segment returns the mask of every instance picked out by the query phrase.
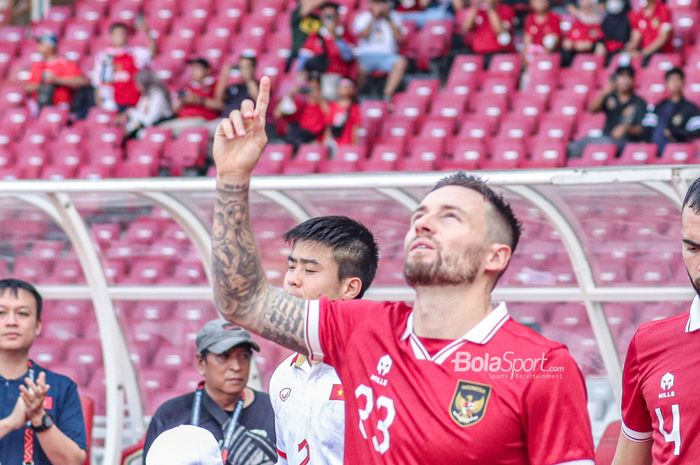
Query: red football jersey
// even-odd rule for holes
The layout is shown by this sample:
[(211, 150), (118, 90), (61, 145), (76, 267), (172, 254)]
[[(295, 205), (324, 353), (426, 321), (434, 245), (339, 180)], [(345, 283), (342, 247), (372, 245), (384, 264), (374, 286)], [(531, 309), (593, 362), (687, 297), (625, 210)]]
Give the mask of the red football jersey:
[(579, 21), (575, 21), (571, 29), (567, 35), (569, 39), (575, 42), (580, 41), (585, 41), (594, 43), (603, 39), (603, 33), (600, 24), (590, 24)]
[(633, 441), (653, 440), (652, 453), (653, 465), (673, 465), (695, 463), (700, 455), (700, 413), (697, 408), (700, 397), (700, 392), (697, 387), (697, 375), (700, 364), (700, 353), (697, 348), (700, 341), (700, 299), (696, 296), (689, 313), (641, 325), (630, 343), (623, 374), (622, 419), (622, 432)]
[(480, 9), (475, 18), (475, 24), (472, 31), (468, 35), (472, 50), (478, 54), (497, 53), (499, 52), (504, 53), (511, 52), (515, 50), (513, 37), (512, 38), (515, 15), (514, 11), (510, 6), (499, 3), (495, 8), (501, 21), (505, 25), (504, 29), (507, 31), (503, 37), (508, 37), (508, 41), (503, 40), (499, 42), (498, 36), (493, 29), (489, 20), (488, 14), (485, 9)]
[(559, 16), (552, 12), (549, 12), (545, 18), (541, 21), (537, 19), (537, 15), (533, 12), (526, 17), (524, 30), (532, 39), (532, 45), (543, 46), (544, 36), (553, 35), (560, 37), (561, 33), (560, 20)]
[(511, 319), (504, 303), (497, 307), (463, 337), (453, 341), (422, 340), (413, 333), (412, 309), (405, 304), (362, 301), (328, 301), (324, 299), (307, 303), (306, 337), (310, 355), (336, 367), (346, 392), (346, 437), (345, 463), (388, 465), (422, 464), (463, 465), (467, 463), (522, 465), (549, 465), (560, 464), (593, 465), (593, 444), (586, 404), (586, 392), (581, 372), (563, 345), (549, 340)]
[[(629, 18), (631, 26), (634, 30), (638, 30), (641, 34), (641, 48), (645, 48), (657, 39), (661, 30), (672, 28), (671, 17), (670, 11), (664, 4), (657, 0), (654, 9), (648, 14), (646, 8), (629, 13)], [(669, 53), (673, 52), (673, 47), (670, 35), (660, 52), (665, 53)]]

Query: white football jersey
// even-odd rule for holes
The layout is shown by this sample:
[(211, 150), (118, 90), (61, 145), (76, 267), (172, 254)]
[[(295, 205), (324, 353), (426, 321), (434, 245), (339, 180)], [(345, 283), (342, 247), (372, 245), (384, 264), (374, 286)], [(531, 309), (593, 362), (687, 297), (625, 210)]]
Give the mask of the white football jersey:
[(311, 364), (304, 355), (293, 354), (277, 367), (270, 380), (269, 393), (274, 412), (278, 454), (278, 465), (299, 465), (314, 464), (343, 465), (344, 435), (345, 407), (343, 387), (334, 368), (324, 363)]

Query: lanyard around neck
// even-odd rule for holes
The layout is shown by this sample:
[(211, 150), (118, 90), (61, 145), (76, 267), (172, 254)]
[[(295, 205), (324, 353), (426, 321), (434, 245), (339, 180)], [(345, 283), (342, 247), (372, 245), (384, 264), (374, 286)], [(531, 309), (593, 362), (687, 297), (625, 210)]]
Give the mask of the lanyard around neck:
[[(34, 465), (34, 459), (33, 461), (34, 451), (34, 434), (30, 420), (25, 424), (24, 437), (24, 456), (23, 465)], [(34, 364), (32, 360), (28, 360), (28, 378), (33, 381), (35, 380), (34, 373)]]
[[(240, 419), (244, 404), (244, 394), (238, 401), (234, 410), (231, 415), (224, 432), (221, 448), (222, 459), (224, 464), (226, 463), (233, 440), (234, 433)], [(192, 410), (191, 423), (194, 426), (199, 426), (201, 414), (201, 407), (204, 390), (204, 384), (202, 381), (195, 392), (194, 402)]]

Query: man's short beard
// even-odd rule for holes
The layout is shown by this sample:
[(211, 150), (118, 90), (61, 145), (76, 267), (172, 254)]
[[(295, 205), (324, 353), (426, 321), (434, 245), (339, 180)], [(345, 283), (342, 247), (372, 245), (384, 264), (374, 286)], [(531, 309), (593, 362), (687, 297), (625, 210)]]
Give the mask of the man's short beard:
[(407, 259), (404, 265), (404, 276), (406, 281), (411, 287), (428, 286), (453, 286), (473, 283), (476, 278), (478, 271), (478, 265), (483, 253), (483, 248), (479, 247), (473, 247), (460, 257), (454, 256), (444, 260), (439, 250), (438, 257), (435, 261), (412, 263)]

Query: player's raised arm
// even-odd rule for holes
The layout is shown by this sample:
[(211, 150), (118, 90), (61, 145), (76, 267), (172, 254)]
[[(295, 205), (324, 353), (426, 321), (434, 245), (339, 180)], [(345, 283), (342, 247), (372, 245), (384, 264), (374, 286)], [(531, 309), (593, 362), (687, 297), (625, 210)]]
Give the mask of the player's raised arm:
[(307, 352), (304, 336), (305, 301), (290, 295), (270, 285), (266, 278), (257, 249), (250, 221), (249, 186), (251, 175), (267, 142), (265, 127), (266, 113), (270, 98), (270, 79), (264, 76), (261, 81), (257, 104), (248, 99), (241, 103), (241, 110), (235, 110), (226, 118), (222, 120), (216, 132), (213, 147), (213, 156), (217, 169), (217, 190), (212, 237), (213, 285), (215, 304), (224, 318), (291, 349), (303, 353)]

